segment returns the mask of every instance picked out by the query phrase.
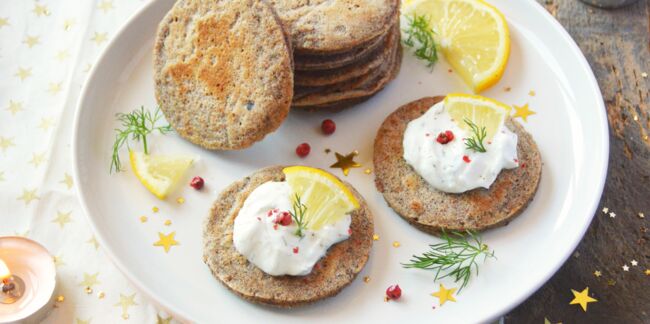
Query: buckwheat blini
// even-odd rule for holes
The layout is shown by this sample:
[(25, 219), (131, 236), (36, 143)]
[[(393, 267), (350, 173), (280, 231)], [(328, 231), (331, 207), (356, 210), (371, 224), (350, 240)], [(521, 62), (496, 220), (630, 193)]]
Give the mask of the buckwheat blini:
[[(502, 170), (488, 189), (479, 188), (459, 193), (448, 193), (436, 189), (429, 183), (408, 164), (404, 157), (404, 136), (408, 123), (422, 116), (435, 104), (442, 101), (445, 97), (430, 97), (417, 100), (402, 106), (386, 118), (375, 137), (374, 151), (375, 183), (377, 188), (383, 195), (389, 206), (409, 223), (426, 232), (436, 234), (443, 230), (449, 231), (480, 230), (506, 224), (514, 217), (521, 213), (533, 198), (537, 189), (541, 176), (542, 163), (540, 153), (532, 137), (520, 124), (508, 117), (505, 121), (505, 126), (517, 136), (516, 152), (518, 157), (518, 167)], [(436, 141), (435, 133), (429, 141)], [(470, 163), (469, 159), (464, 155), (465, 162)], [(460, 137), (453, 140), (465, 140)]]
[(293, 94), (292, 53), (288, 37), (274, 11), (265, 1), (243, 0), (179, 0), (160, 23), (154, 49), (154, 70), (156, 98), (167, 120), (180, 136), (193, 143), (209, 149), (222, 150), (243, 149), (262, 139), (267, 134), (277, 129), (288, 113)]

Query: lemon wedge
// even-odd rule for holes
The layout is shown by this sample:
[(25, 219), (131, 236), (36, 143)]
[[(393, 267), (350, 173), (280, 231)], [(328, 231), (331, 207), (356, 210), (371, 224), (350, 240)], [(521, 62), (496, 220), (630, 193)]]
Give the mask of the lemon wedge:
[(499, 10), (482, 0), (411, 0), (404, 3), (402, 12), (406, 15), (422, 15), (428, 18), (430, 25), (434, 32), (433, 36), (446, 59), (459, 74), (466, 83), (477, 93), (490, 87), (500, 80), (504, 72), (510, 53), (510, 35), (508, 26), (503, 15)]
[(339, 220), (346, 214), (358, 209), (360, 205), (348, 187), (332, 175), (322, 170), (315, 168), (303, 166), (291, 166), (283, 169), (287, 183), (291, 186), (293, 193), (298, 195), (301, 201), (306, 207), (305, 218), (308, 228), (315, 231), (321, 229), (324, 225), (336, 223)]
[(486, 140), (491, 140), (500, 127), (504, 122), (506, 117), (510, 114), (511, 107), (495, 100), (477, 95), (459, 94), (448, 94), (445, 99), (444, 104), (445, 109), (459, 127), (471, 133), (471, 128), (464, 120), (469, 120), (481, 128), (485, 127), (487, 135)]
[(135, 175), (148, 190), (160, 199), (164, 199), (170, 193), (174, 186), (181, 178), (186, 171), (192, 164), (192, 158), (184, 156), (150, 155), (141, 152), (129, 151), (130, 164)]

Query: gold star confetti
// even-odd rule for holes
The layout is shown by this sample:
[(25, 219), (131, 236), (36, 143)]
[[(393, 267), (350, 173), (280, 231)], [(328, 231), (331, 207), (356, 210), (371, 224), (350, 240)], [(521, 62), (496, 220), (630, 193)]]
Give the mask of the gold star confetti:
[(62, 258), (62, 255), (58, 255), (60, 256), (53, 256), (53, 261), (56, 267), (59, 267), (65, 265), (65, 264)]
[(152, 207), (152, 211), (155, 213), (159, 212), (159, 208), (157, 206), (153, 206), (155, 207)]
[(173, 319), (170, 315), (170, 317), (163, 318), (159, 315), (157, 313), (157, 319), (156, 324), (171, 324), (171, 320)]
[(68, 58), (70, 55), (68, 51), (66, 50), (61, 50), (63, 51), (58, 51), (56, 55), (55, 56), (56, 59), (61, 62)]
[(140, 216), (140, 219), (139, 217), (141, 223), (143, 223), (147, 222), (148, 218), (147, 217), (143, 215), (144, 216)]
[(647, 78), (648, 77), (648, 73), (644, 72), (642, 72), (641, 75), (643, 78)]
[(91, 319), (90, 318), (86, 320), (82, 320), (78, 318), (75, 319), (76, 323), (74, 324), (89, 324), (91, 323)]
[(633, 266), (637, 266), (638, 265), (638, 261), (637, 261), (633, 259), (632, 261), (631, 259), (631, 265)]
[(54, 119), (50, 117), (45, 117), (47, 118), (42, 118), (40, 123), (38, 127), (44, 131), (46, 131), (53, 126), (54, 122)]
[(452, 294), (458, 289), (456, 288), (446, 289), (443, 284), (440, 284), (440, 290), (437, 292), (432, 293), (431, 295), (435, 297), (438, 297), (439, 301), (439, 305), (442, 306), (447, 301), (457, 302), (456, 301)]
[(108, 39), (107, 37), (107, 33), (101, 33), (95, 32), (93, 37), (90, 39), (94, 42), (99, 46), (100, 45)]
[(7, 138), (0, 136), (0, 149), (2, 149), (3, 154), (6, 150), (8, 148), (12, 146), (15, 146), (15, 143), (13, 142), (13, 138)]
[(57, 211), (57, 215), (52, 221), (52, 223), (58, 223), (62, 230), (63, 229), (65, 225), (71, 222), (71, 211), (66, 213), (59, 211)]
[(607, 282), (608, 285), (611, 286), (615, 286), (616, 282), (616, 281), (612, 279), (608, 279)]
[(109, 11), (114, 8), (113, 3), (112, 1), (103, 1), (98, 5), (98, 9), (102, 10), (105, 14)]
[(364, 170), (364, 173), (368, 175), (372, 173), (372, 170), (368, 168)]
[(355, 151), (344, 156), (335, 151), (337, 162), (331, 165), (330, 168), (340, 168), (343, 172), (346, 177), (349, 173), (350, 168), (358, 168), (362, 165), (354, 161), (354, 157), (359, 153)]
[(23, 200), (26, 206), (27, 205), (28, 205), (34, 200), (40, 199), (41, 198), (36, 195), (37, 189), (29, 190), (28, 191), (25, 187), (23, 190), (23, 194), (19, 197), (18, 196), (17, 200)]
[(62, 82), (54, 83), (55, 82), (50, 82), (49, 84), (48, 91), (50, 94), (55, 95), (59, 93), (61, 91), (62, 87)]
[(0, 29), (4, 27), (4, 26), (8, 26), (9, 25), (9, 21), (8, 18), (4, 17), (0, 17)]
[(577, 304), (579, 304), (586, 313), (587, 309), (587, 304), (591, 302), (597, 302), (597, 300), (593, 298), (588, 295), (589, 291), (589, 287), (586, 287), (583, 291), (579, 292), (576, 291), (572, 289), (571, 290), (574, 296), (574, 298), (570, 303), (570, 305)]
[(650, 269), (647, 269), (644, 271), (645, 275), (650, 276)]
[(638, 215), (639, 218), (643, 219), (645, 216), (643, 212), (639, 212)]
[(373, 234), (373, 239), (374, 241), (378, 241), (380, 238), (381, 237), (377, 234)]
[(399, 247), (400, 247), (401, 244), (399, 243), (401, 242), (395, 241), (392, 243), (392, 246), (396, 248)]
[(78, 284), (79, 286), (92, 288), (92, 287), (101, 283), (98, 279), (99, 272), (92, 274), (85, 273), (83, 274), (84, 278), (85, 279)]
[(533, 90), (530, 90), (528, 94), (530, 96), (535, 96), (536, 94), (537, 93)]
[(138, 305), (135, 301), (135, 293), (129, 296), (125, 296), (124, 294), (120, 293), (120, 297), (119, 302), (114, 305), (114, 306), (121, 307), (122, 313), (122, 318), (127, 319), (128, 319), (129, 315), (128, 312), (128, 308), (132, 306)]
[(612, 212), (610, 212), (609, 215), (610, 218), (615, 218), (616, 217), (616, 213)]
[(101, 292), (98, 292), (97, 297), (99, 299), (103, 299), (105, 297), (105, 293), (103, 291), (99, 291)]
[(176, 233), (172, 232), (166, 235), (160, 232), (158, 232), (159, 239), (158, 241), (153, 243), (154, 246), (159, 246), (163, 247), (165, 252), (168, 253), (172, 246), (179, 245), (180, 242), (176, 241), (174, 237)]
[(74, 19), (65, 19), (63, 23), (63, 29), (66, 31), (70, 30), (71, 28), (76, 22)]
[(85, 242), (88, 243), (92, 245), (95, 249), (96, 251), (99, 247), (99, 244), (94, 235), (91, 238)]
[(59, 183), (65, 184), (68, 190), (72, 189), (72, 188), (74, 184), (72, 176), (71, 176), (66, 172), (65, 174), (64, 172), (64, 177)]
[(186, 200), (182, 197), (180, 197), (176, 199), (176, 202), (179, 204), (183, 204), (185, 201)]
[(30, 49), (34, 46), (40, 44), (40, 37), (38, 36), (33, 36), (27, 35), (23, 41), (23, 43), (27, 45)]
[(167, 219), (169, 220), (165, 220), (164, 225), (167, 226), (171, 225), (172, 224), (171, 220)]
[(609, 208), (608, 207), (604, 207), (602, 210), (602, 211), (604, 214), (608, 214), (609, 210)]
[(594, 276), (599, 277), (601, 277), (602, 273), (599, 271), (597, 270), (593, 272)]
[(32, 68), (27, 68), (19, 67), (17, 72), (13, 75), (17, 77), (22, 81), (23, 81), (27, 78), (31, 76), (32, 76)]
[(63, 302), (65, 301), (65, 297), (63, 295), (59, 295), (56, 297), (56, 301), (59, 302)]
[(512, 105), (515, 109), (515, 114), (514, 112), (513, 118), (519, 117), (525, 122), (527, 122), (527, 118), (532, 115), (536, 114), (537, 113), (529, 109), (529, 106), (527, 102), (526, 104), (522, 106)]
[(50, 14), (49, 10), (48, 9), (45, 5), (41, 5), (37, 3), (35, 3), (35, 6), (33, 10), (32, 11), (38, 16), (49, 16)]
[(19, 112), (23, 110), (22, 102), (16, 102), (12, 100), (9, 101), (9, 106), (5, 109), (8, 111), (12, 114), (12, 116)]
[(42, 153), (38, 154), (34, 153), (32, 155), (32, 159), (28, 162), (31, 164), (36, 168), (40, 166), (42, 163), (46, 161), (45, 154), (46, 153)]
[(364, 276), (363, 279), (364, 283), (366, 283), (370, 282), (370, 277), (368, 276)]
[(629, 270), (629, 266), (626, 265), (628, 264), (624, 264), (622, 267), (623, 271), (624, 271), (628, 272)]

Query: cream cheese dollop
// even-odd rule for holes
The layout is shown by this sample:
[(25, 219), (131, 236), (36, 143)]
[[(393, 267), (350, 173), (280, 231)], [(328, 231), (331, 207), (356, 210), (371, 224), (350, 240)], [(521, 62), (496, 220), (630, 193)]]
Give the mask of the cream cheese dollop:
[(235, 249), (244, 256), (252, 263), (267, 274), (275, 276), (286, 275), (300, 276), (309, 274), (316, 262), (325, 255), (330, 246), (349, 238), (350, 234), (351, 215), (347, 214), (334, 224), (325, 225), (317, 231), (305, 230), (303, 238), (294, 234), (298, 226), (292, 221), (290, 225), (284, 226), (275, 222), (276, 217), (279, 213), (292, 211), (292, 190), (287, 182), (275, 182), (271, 181), (262, 184), (252, 191), (245, 201), (234, 222), (233, 241)]
[[(517, 148), (517, 135), (510, 130), (502, 123), (492, 139), (488, 142), (484, 143), (487, 151), (483, 153), (467, 149), (463, 139), (471, 137), (471, 133), (464, 130), (457, 125), (446, 111), (443, 101), (436, 104), (420, 117), (409, 122), (405, 131), (403, 140), (404, 158), (409, 165), (428, 183), (436, 189), (450, 193), (460, 193), (480, 187), (488, 189), (495, 180), (502, 169), (510, 169), (518, 167)], [(441, 144), (436, 140), (439, 134), (449, 130), (454, 133), (454, 139), (446, 144)]]

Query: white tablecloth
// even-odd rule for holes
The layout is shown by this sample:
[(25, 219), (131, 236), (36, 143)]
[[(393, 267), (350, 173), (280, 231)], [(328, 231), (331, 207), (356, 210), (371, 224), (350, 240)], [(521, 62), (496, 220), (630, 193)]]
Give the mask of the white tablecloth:
[(75, 106), (81, 88), (94, 61), (128, 18), (138, 11), (148, 1), (142, 0), (1, 0), (0, 5), (0, 235), (21, 235), (36, 240), (45, 246), (56, 259), (58, 280), (55, 296), (64, 296), (64, 302), (57, 302), (45, 319), (44, 323), (164, 323), (171, 319), (135, 290), (112, 264), (95, 240), (80, 207), (72, 178), (71, 133)]

